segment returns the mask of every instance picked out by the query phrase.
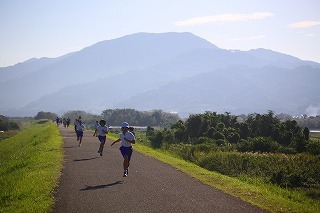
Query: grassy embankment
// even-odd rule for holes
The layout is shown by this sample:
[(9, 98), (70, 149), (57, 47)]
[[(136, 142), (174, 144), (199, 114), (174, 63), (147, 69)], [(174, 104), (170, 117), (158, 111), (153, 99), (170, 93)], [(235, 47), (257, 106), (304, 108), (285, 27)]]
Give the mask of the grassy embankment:
[(62, 139), (58, 130), (55, 126), (53, 122), (48, 122), (41, 120), (25, 128), (19, 133), (12, 137), (0, 142), (0, 212), (33, 212), (50, 212), (54, 202), (52, 194), (53, 190), (56, 186), (62, 165), (62, 160), (63, 156), (62, 149)]
[[(304, 191), (285, 189), (272, 184), (268, 184), (264, 183), (258, 179), (251, 179), (243, 176), (241, 179), (233, 178), (215, 172), (209, 171), (198, 166), (180, 159), (170, 154), (160, 150), (155, 150), (143, 145), (137, 143), (133, 146), (135, 150), (142, 153), (155, 158), (174, 167), (191, 176), (203, 182), (204, 183), (217, 188), (227, 193), (235, 196), (241, 199), (272, 212), (286, 212), (290, 213), (297, 212), (320, 212), (320, 201), (316, 201), (306, 196)], [(118, 136), (110, 133), (107, 137), (113, 140)]]

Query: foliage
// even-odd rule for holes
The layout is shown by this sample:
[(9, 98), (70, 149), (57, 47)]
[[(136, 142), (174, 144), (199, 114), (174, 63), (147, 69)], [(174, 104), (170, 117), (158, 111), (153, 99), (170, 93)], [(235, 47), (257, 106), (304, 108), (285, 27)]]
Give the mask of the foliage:
[(306, 152), (311, 153), (309, 154), (320, 155), (320, 141), (318, 140), (310, 140), (308, 144), (306, 146)]
[(15, 121), (10, 121), (9, 118), (3, 117), (5, 116), (0, 115), (0, 131), (16, 130), (20, 129), (19, 128), (19, 127), (18, 123), (14, 122)]
[(245, 120), (239, 120), (236, 116), (232, 116), (228, 113), (220, 114), (213, 112), (192, 115), (184, 121), (179, 120), (168, 129), (161, 131), (148, 128), (146, 135), (148, 140), (153, 148), (162, 148), (184, 159), (195, 163), (207, 169), (231, 176), (238, 176), (245, 175), (262, 178), (265, 182), (276, 184), (282, 187), (293, 187), (320, 188), (320, 178), (319, 174), (320, 168), (320, 143), (318, 140), (310, 139), (310, 132), (308, 128), (302, 129), (295, 120), (286, 120), (282, 121), (270, 111), (267, 114), (251, 114), (247, 116)]
[[(81, 119), (87, 129), (95, 129), (95, 122), (101, 120), (103, 117), (100, 115), (94, 115), (94, 114), (83, 111), (76, 110), (78, 111), (69, 111), (64, 114), (63, 114), (62, 118), (70, 118), (71, 124), (73, 124), (75, 120), (79, 118), (80, 115), (81, 117)], [(108, 122), (107, 124), (109, 124)]]
[(310, 132), (308, 128), (301, 129), (295, 120), (289, 120), (281, 121), (271, 110), (266, 114), (249, 114), (244, 121), (242, 118), (240, 122), (238, 118), (239, 117), (230, 115), (230, 113), (218, 114), (214, 112), (206, 112), (203, 114), (196, 114), (192, 115), (184, 122), (181, 120), (171, 126), (171, 130), (175, 140), (184, 143), (194, 143), (195, 139), (193, 138), (206, 137), (212, 139), (218, 146), (232, 146), (236, 147), (238, 151), (245, 152), (286, 152), (289, 150), (300, 153), (306, 151)]
[(127, 121), (130, 125), (137, 126), (156, 126), (165, 128), (166, 127), (170, 127), (171, 125), (179, 120), (179, 118), (176, 114), (168, 113), (165, 112), (161, 110), (143, 111), (137, 111), (133, 109), (107, 109), (102, 112), (102, 117), (107, 120), (108, 124), (117, 126), (123, 122), (123, 121)]
[(237, 150), (243, 152), (252, 152), (269, 153), (273, 153), (277, 151), (279, 147), (279, 144), (277, 143), (269, 137), (263, 137), (259, 136), (261, 137), (250, 138), (247, 140), (241, 140), (241, 142), (237, 144)]
[(55, 120), (58, 116), (57, 114), (50, 112), (46, 112), (40, 111), (40, 113), (39, 111), (35, 117), (36, 120), (43, 119)]

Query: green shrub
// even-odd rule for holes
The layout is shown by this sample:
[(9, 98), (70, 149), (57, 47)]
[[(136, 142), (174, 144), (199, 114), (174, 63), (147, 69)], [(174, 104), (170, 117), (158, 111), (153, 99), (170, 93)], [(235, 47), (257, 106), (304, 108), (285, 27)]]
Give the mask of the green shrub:
[(320, 155), (320, 141), (316, 140), (312, 140), (308, 141), (308, 142), (306, 146), (306, 152), (311, 153), (309, 154)]

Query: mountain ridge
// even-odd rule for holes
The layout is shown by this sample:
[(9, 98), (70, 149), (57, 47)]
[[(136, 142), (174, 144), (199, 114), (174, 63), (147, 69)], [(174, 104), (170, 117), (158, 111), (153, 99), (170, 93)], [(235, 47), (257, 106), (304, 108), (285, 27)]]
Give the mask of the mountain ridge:
[[(6, 68), (0, 68), (0, 79), (5, 76), (6, 80), (0, 80), (0, 114), (12, 116), (33, 115), (40, 111), (48, 111), (62, 113), (69, 110), (86, 110), (97, 113), (107, 108), (118, 108), (157, 109), (162, 106), (169, 111), (177, 109), (183, 114), (201, 112), (205, 110), (212, 111), (230, 111), (234, 113), (261, 111), (258, 100), (266, 105), (270, 106), (270, 110), (276, 109), (279, 113), (284, 112), (292, 114), (304, 113), (309, 105), (320, 106), (320, 98), (318, 86), (312, 79), (319, 79), (320, 64), (314, 62), (301, 60), (293, 56), (261, 48), (247, 51), (222, 49), (204, 39), (189, 33), (171, 33), (138, 33), (110, 40), (102, 41), (76, 52), (52, 59), (45, 58), (28, 61)], [(268, 81), (270, 85), (264, 83), (270, 73), (277, 79), (281, 79), (285, 82), (286, 76), (280, 75), (276, 71), (289, 75), (290, 83), (294, 83), (296, 87), (285, 88), (280, 84), (276, 84), (288, 97), (292, 96), (290, 92), (298, 94), (300, 89), (307, 100), (301, 101), (301, 95), (295, 99), (290, 99), (290, 103), (286, 104), (278, 100), (277, 92), (269, 93), (268, 87), (274, 83)], [(223, 81), (219, 82), (220, 88), (216, 88), (219, 93), (213, 93), (207, 97), (211, 102), (206, 101), (199, 76), (203, 76), (202, 83), (208, 80), (215, 81), (213, 72), (218, 74)], [(182, 86), (173, 86), (179, 85), (179, 81), (184, 83), (192, 93), (189, 97), (195, 100), (191, 103), (184, 100), (174, 102), (181, 95), (178, 91), (186, 89)], [(250, 100), (240, 95), (238, 90), (231, 93), (225, 86), (232, 81), (243, 93), (251, 94)], [(291, 78), (290, 70), (295, 74), (308, 73), (311, 79), (304, 79), (302, 83)], [(164, 102), (151, 101), (150, 93), (159, 96)], [(166, 100), (164, 95), (171, 92), (177, 95)], [(256, 92), (251, 92), (258, 88), (264, 93), (259, 96)], [(240, 87), (237, 80), (247, 85)], [(250, 106), (242, 105), (244, 99)], [(195, 84), (192, 78), (196, 78), (199, 85)], [(228, 97), (229, 102), (223, 101), (224, 97)], [(268, 100), (276, 105), (268, 105)], [(315, 94), (307, 95), (306, 91)], [(259, 80), (260, 84), (252, 84)], [(211, 73), (207, 77), (204, 73)], [(258, 75), (259, 71), (264, 78)], [(22, 91), (17, 89), (22, 86)], [(23, 66), (31, 66), (27, 69)], [(316, 88), (313, 92), (310, 88)], [(154, 91), (160, 91), (161, 95)], [(261, 96), (266, 98), (260, 100)], [(214, 104), (220, 102), (225, 104)]]

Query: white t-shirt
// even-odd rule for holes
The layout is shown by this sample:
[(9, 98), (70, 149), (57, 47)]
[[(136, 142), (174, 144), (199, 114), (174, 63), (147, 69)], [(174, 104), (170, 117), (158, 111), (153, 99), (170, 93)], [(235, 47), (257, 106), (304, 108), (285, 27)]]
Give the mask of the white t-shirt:
[(82, 124), (78, 123), (76, 125), (77, 131), (84, 131), (82, 130), (86, 127)]
[(103, 130), (107, 132), (108, 132), (108, 127), (106, 126), (99, 126), (101, 125), (97, 126), (98, 134), (101, 136), (106, 136), (106, 134), (107, 133), (103, 132)]
[(121, 145), (122, 146), (126, 147), (130, 147), (132, 146), (131, 143), (128, 142), (123, 139), (125, 138), (129, 140), (135, 140), (135, 136), (130, 132), (126, 132), (125, 135), (125, 137), (123, 133), (120, 133)]

